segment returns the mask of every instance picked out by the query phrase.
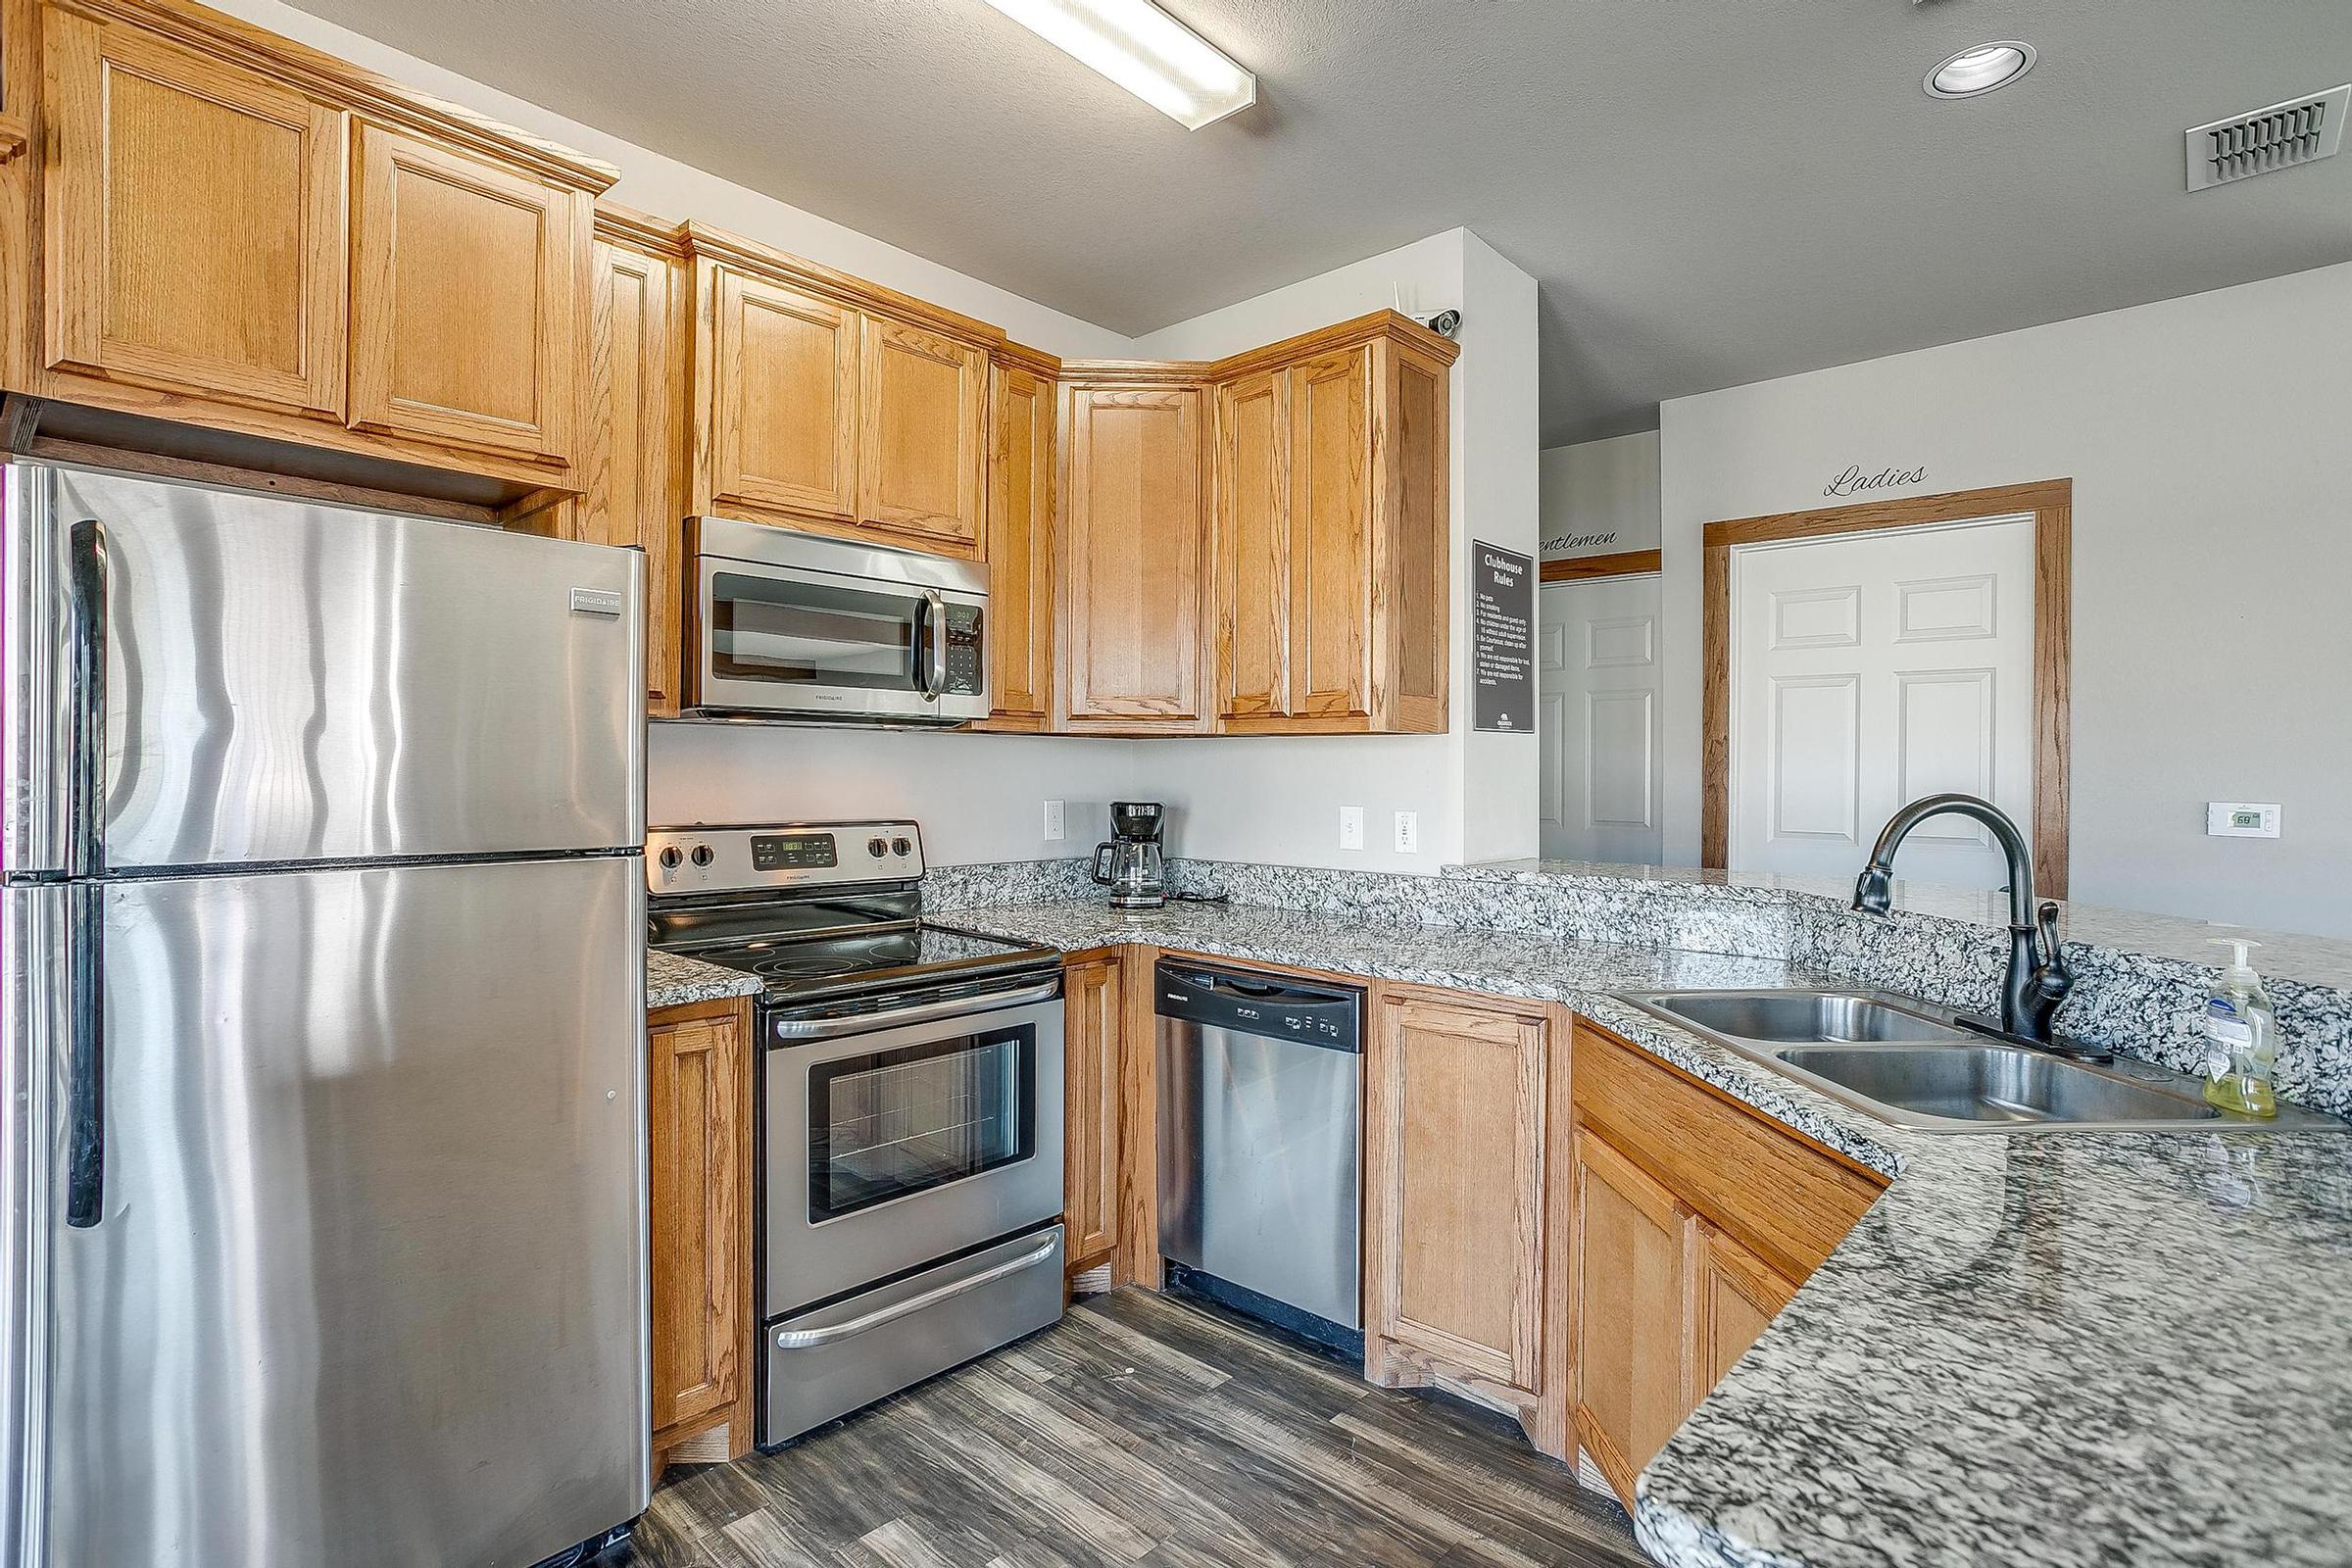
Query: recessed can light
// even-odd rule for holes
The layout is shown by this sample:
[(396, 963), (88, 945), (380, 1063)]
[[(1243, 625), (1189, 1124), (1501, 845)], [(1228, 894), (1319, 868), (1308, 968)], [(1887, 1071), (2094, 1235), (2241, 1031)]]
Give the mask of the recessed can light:
[(1929, 73), (1923, 84), (1929, 94), (1942, 98), (1964, 98), (1989, 92), (2017, 79), (2032, 69), (2038, 55), (2033, 45), (2022, 41), (2001, 40), (1963, 50), (1949, 57)]

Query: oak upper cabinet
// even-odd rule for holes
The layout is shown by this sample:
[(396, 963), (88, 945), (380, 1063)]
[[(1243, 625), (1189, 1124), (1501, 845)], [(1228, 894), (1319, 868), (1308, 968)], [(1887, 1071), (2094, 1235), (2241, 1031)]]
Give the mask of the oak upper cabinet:
[(338, 107), (280, 79), (179, 47), (150, 33), (49, 8), (43, 18), (50, 158), (46, 188), (46, 367), (129, 385), (219, 399), (300, 416), (339, 420), (344, 409), (346, 365), (346, 114)]
[(1054, 705), (1054, 596), (1055, 390), (1053, 365), (1039, 358), (1024, 364), (1003, 359), (991, 366), (989, 415), (991, 451), (988, 476), (986, 556), (990, 580), (987, 640), (992, 710), (988, 728), (1038, 731), (1051, 724)]
[(1223, 721), (1275, 719), (1291, 713), (1291, 590), (1288, 479), (1290, 380), (1283, 371), (1261, 371), (1219, 384), (1215, 391), (1215, 521), (1213, 563), (1217, 627), (1215, 660), (1218, 716)]
[(869, 315), (862, 318), (858, 471), (858, 522), (865, 528), (938, 554), (974, 559), (982, 553), (987, 467), (988, 355), (980, 347), (900, 321)]
[(1246, 732), (1437, 732), (1446, 728), (1449, 482), (1446, 432), (1451, 345), (1387, 312), (1246, 356), (1217, 383), (1215, 462), (1216, 688), (1220, 728)]
[(508, 453), (557, 466), (568, 465), (580, 413), (593, 256), (592, 202), (587, 194), (383, 126), (364, 122), (358, 132), (350, 416), (356, 427)]
[(687, 329), (681, 229), (620, 208), (600, 206), (597, 214), (588, 407), (590, 411), (581, 537), (601, 544), (641, 547), (646, 557), (646, 689), (649, 714), (674, 714), (679, 704), (684, 547), (684, 434)]
[(860, 318), (855, 309), (732, 268), (704, 262), (697, 283), (707, 296), (708, 319), (697, 325), (708, 345), (698, 353), (697, 449), (706, 451), (708, 511), (760, 519), (818, 521), (846, 528), (855, 522), (859, 501), (858, 408), (860, 374)]
[(1630, 1507), (1637, 1476), (1884, 1191), (1884, 1178), (1733, 1102), (1581, 1018), (1574, 1035), (1575, 1211), (1570, 1285), (1577, 1438)]
[[(592, 269), (591, 206), (616, 172), (218, 12), (162, 0), (19, 1), (11, 16), (38, 25), (41, 61), (34, 99), (42, 238), (36, 343), (6, 356), (9, 388), (80, 410), (74, 438), (138, 447), (151, 436), (116, 416), (158, 417), (200, 433), (172, 438), (180, 455), (346, 482), (415, 490), (410, 471), (371, 470), (353, 457), (492, 479), (497, 488), (464, 487), (487, 509), (578, 490)], [(29, 74), (12, 65), (12, 111)]]
[(1118, 1210), (1120, 1045), (1122, 1009), (1122, 967), (1116, 953), (1075, 956), (1064, 968), (1065, 1109), (1065, 1215), (1067, 1267), (1073, 1275), (1109, 1259), (1117, 1242)]
[(1206, 526), (1206, 387), (1195, 381), (1103, 377), (1065, 380), (1062, 389), (1063, 468), (1058, 536), (1064, 727), (1074, 731), (1197, 732), (1209, 727), (1202, 654), (1208, 578)]
[(649, 1018), (648, 1137), (652, 1394), (657, 1472), (664, 1457), (732, 1458), (748, 1451), (752, 1444), (751, 1309), (753, 1173), (752, 1043), (747, 1004), (722, 1001), (656, 1011)]
[(1567, 1107), (1566, 1044), (1552, 1012), (1544, 1005), (1390, 985), (1377, 994), (1366, 1063), (1364, 1276), (1368, 1377), (1390, 1386), (1448, 1381), (1515, 1410), (1537, 1447), (1556, 1455), (1565, 1452), (1569, 1412), (1559, 1243)]

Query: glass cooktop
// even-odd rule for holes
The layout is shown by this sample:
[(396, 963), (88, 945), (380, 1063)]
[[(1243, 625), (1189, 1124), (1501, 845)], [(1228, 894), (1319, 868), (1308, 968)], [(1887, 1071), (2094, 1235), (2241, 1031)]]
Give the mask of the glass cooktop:
[(770, 999), (814, 997), (1025, 966), (1052, 956), (1051, 951), (926, 925), (808, 938), (749, 941), (688, 950), (693, 957), (760, 976)]

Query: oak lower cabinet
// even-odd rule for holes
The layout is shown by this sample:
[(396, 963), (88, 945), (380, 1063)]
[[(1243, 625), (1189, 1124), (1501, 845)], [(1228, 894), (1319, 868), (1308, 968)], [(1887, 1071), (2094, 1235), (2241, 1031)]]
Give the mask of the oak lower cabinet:
[(986, 633), (992, 712), (984, 728), (1040, 732), (1052, 724), (1054, 709), (1055, 595), (1054, 589), (1055, 379), (1058, 364), (1041, 355), (1012, 359), (1009, 354), (991, 365), (987, 560), (991, 590)]
[(1367, 1378), (1387, 1386), (1441, 1385), (1513, 1412), (1538, 1449), (1560, 1457), (1568, 1451), (1568, 1351), (1564, 1289), (1569, 1062), (1564, 1016), (1542, 1004), (1391, 984), (1375, 991), (1366, 1049), (1363, 1257)]
[[(10, 203), (40, 212), (41, 268), (9, 258), (39, 289), (31, 343), (8, 330), (7, 385), (71, 411), (43, 414), (43, 428), (72, 426), (63, 439), (161, 450), (173, 457), (423, 491), (399, 469), (354, 467), (352, 456), (499, 480), (500, 489), (442, 486), (495, 508), (575, 490), (588, 339), (592, 202), (617, 172), (218, 12), (173, 0), (17, 1), (10, 22), (30, 21), (39, 48), (7, 50), (9, 110), (24, 118), (43, 156), (9, 168)], [(122, 416), (167, 420), (178, 428), (162, 435)]]
[(652, 1396), (654, 1474), (675, 1459), (699, 1462), (739, 1458), (754, 1443), (753, 1159), (754, 1139), (753, 1038), (749, 1002), (727, 1001), (662, 1009), (648, 1015), (648, 1131)]
[(1630, 1508), (1636, 1477), (1878, 1198), (1884, 1178), (1733, 1102), (1584, 1019), (1578, 1019), (1573, 1048), (1574, 1199), (1569, 1288), (1576, 1439)]
[(1074, 1275), (1110, 1260), (1119, 1238), (1121, 1057), (1124, 1003), (1122, 963), (1116, 950), (1075, 955), (1064, 965), (1065, 1155), (1064, 1211), (1066, 1271)]
[(1442, 732), (1446, 727), (1449, 528), (1447, 433), (1450, 346), (1397, 319), (1376, 317), (1265, 353), (1285, 356), (1216, 385), (1214, 576), (1216, 594), (1215, 686), (1219, 728), (1231, 732)]
[(1072, 374), (1061, 384), (1063, 471), (1057, 536), (1062, 689), (1060, 727), (1073, 731), (1198, 733), (1211, 726), (1203, 652), (1208, 582), (1206, 432), (1207, 388), (1191, 379)]
[(680, 704), (685, 553), (684, 436), (687, 322), (682, 229), (617, 207), (600, 206), (597, 216), (589, 387), (590, 425), (579, 536), (593, 543), (642, 548), (645, 558), (646, 700), (649, 716), (671, 716)]

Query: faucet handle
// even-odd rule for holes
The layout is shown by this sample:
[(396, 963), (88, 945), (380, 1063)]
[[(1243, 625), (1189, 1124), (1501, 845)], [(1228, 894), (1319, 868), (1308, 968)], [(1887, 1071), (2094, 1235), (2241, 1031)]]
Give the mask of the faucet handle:
[(2058, 928), (2060, 906), (2056, 901), (2044, 901), (2038, 907), (2036, 925), (2038, 942), (2037, 986), (2052, 1003), (2063, 999), (2073, 986), (2074, 978), (2064, 959)]

